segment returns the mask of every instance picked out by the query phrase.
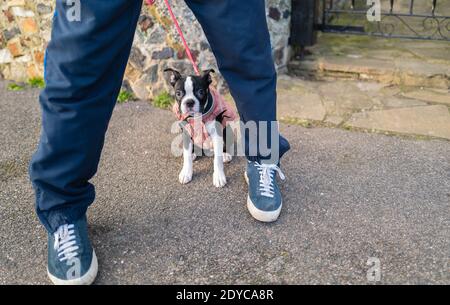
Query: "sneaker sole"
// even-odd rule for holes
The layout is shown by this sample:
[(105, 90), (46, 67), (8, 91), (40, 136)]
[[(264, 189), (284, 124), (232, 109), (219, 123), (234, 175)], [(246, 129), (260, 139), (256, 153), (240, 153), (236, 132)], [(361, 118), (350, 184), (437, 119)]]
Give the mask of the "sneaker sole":
[[(248, 194), (247, 201), (247, 208), (250, 213), (252, 217), (259, 221), (268, 223), (273, 222), (274, 222), (278, 219), (281, 212), (282, 206), (282, 201), (280, 205), (280, 206), (277, 210), (273, 211), (264, 211), (259, 209), (255, 206), (250, 198)], [(246, 172), (244, 172), (244, 177), (247, 184), (249, 184), (248, 178)]]
[(63, 280), (56, 277), (51, 274), (47, 268), (47, 270), (48, 276), (54, 285), (91, 285), (94, 281), (96, 278), (98, 271), (98, 263), (95, 251), (93, 251), (93, 254), (91, 264), (89, 269), (86, 273), (86, 274), (79, 278), (75, 279), (67, 280)]

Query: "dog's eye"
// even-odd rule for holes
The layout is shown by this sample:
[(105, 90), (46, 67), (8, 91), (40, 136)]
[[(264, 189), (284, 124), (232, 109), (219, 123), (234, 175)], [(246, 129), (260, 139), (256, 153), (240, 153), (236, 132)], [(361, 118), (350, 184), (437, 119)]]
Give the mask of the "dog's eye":
[(179, 99), (183, 97), (183, 92), (181, 90), (177, 90), (179, 91), (175, 91), (177, 92), (175, 93), (177, 98)]
[(205, 91), (203, 89), (199, 89), (197, 92), (197, 95), (201, 97), (203, 97), (205, 95)]

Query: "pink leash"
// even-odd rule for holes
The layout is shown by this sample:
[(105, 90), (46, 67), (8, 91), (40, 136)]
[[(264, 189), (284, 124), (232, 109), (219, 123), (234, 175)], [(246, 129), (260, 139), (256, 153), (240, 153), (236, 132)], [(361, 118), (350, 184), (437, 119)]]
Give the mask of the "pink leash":
[[(185, 51), (193, 67), (196, 74), (200, 76), (200, 72), (189, 47), (187, 43), (182, 30), (173, 12), (168, 0), (164, 0), (170, 15), (174, 23), (178, 33), (181, 38), (183, 44), (185, 49)], [(147, 5), (152, 5), (154, 4), (156, 0), (146, 0)]]

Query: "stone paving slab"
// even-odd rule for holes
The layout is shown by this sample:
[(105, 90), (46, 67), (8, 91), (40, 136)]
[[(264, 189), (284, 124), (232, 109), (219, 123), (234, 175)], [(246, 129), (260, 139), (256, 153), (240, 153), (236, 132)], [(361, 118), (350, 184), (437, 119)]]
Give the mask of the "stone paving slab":
[(346, 124), (353, 127), (384, 131), (389, 131), (407, 134), (419, 135), (423, 135), (450, 139), (450, 114), (447, 107), (440, 105), (428, 106), (395, 109), (358, 113), (354, 114)]
[(278, 109), (279, 119), (288, 122), (297, 122), (313, 121), (317, 124), (323, 123), (327, 125), (356, 127), (371, 130), (379, 130), (394, 133), (403, 133), (415, 135), (439, 137), (449, 139), (450, 127), (448, 123), (450, 100), (450, 93), (445, 89), (408, 87), (383, 84), (379, 82), (347, 80), (321, 81), (311, 81), (281, 75), (278, 86)]
[(383, 104), (383, 108), (389, 109), (392, 108), (403, 108), (419, 106), (426, 106), (427, 104), (426, 102), (414, 99), (405, 98), (397, 97), (393, 96), (395, 97), (383, 98), (379, 101)]
[(403, 96), (413, 99), (425, 101), (442, 104), (449, 105), (450, 107), (450, 94), (448, 90), (444, 91), (444, 90), (437, 92), (434, 90), (418, 89), (420, 90), (416, 90), (408, 92), (403, 93)]
[(310, 93), (299, 95), (280, 95), (280, 98), (284, 101), (278, 105), (278, 117), (283, 120), (284, 119), (288, 119), (294, 117), (300, 117), (307, 120), (321, 121), (325, 118), (326, 114), (326, 110), (322, 103), (320, 94)]

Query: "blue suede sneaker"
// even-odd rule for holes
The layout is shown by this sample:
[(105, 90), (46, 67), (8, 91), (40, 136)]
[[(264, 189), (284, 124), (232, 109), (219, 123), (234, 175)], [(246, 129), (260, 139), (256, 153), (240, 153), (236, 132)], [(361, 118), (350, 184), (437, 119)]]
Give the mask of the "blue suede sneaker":
[(251, 215), (256, 219), (263, 222), (273, 222), (277, 220), (280, 214), (282, 206), (282, 200), (280, 191), (276, 181), (276, 177), (275, 173), (277, 172), (283, 181), (285, 177), (280, 168), (274, 164), (263, 164), (253, 161), (248, 161), (247, 165), (247, 169), (245, 173), (245, 177), (249, 187), (249, 192), (247, 202), (247, 207)]
[(92, 284), (96, 277), (98, 269), (98, 264), (96, 256), (91, 244), (88, 236), (86, 215), (80, 219), (71, 224), (62, 225), (52, 234), (48, 234), (48, 267), (47, 271), (50, 279), (55, 285), (88, 285)]

